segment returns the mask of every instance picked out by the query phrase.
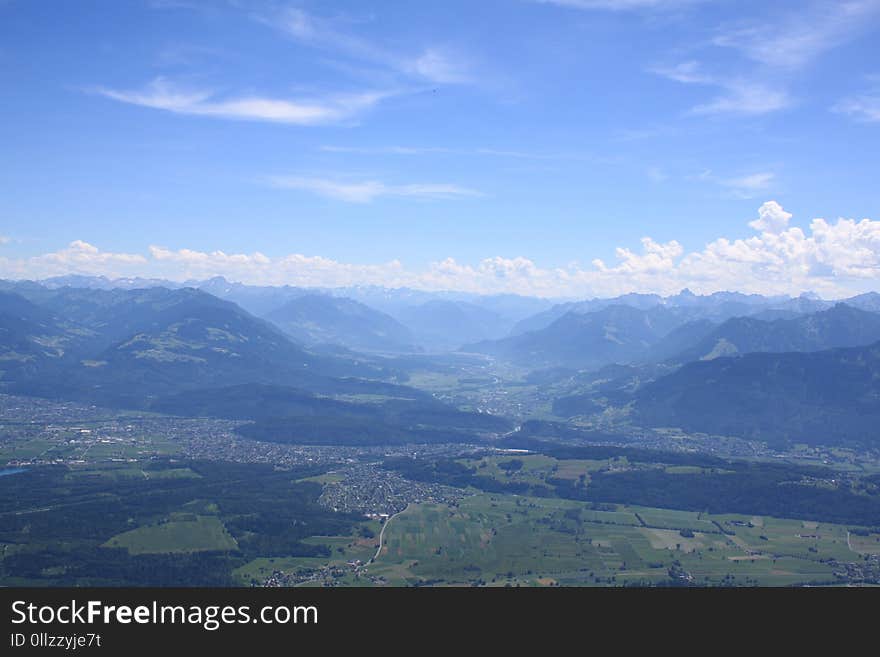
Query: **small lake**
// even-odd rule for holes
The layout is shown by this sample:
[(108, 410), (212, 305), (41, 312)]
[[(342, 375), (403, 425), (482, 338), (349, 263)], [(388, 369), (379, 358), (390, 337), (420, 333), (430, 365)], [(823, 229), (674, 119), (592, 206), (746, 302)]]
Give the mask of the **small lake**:
[(28, 469), (26, 468), (13, 467), (11, 468), (0, 469), (0, 476), (5, 476), (12, 475), (24, 472)]

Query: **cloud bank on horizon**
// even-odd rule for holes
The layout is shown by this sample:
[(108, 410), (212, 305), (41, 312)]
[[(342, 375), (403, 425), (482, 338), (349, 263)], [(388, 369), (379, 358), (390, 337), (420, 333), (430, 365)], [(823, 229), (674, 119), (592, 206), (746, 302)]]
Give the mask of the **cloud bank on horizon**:
[(175, 250), (153, 245), (144, 254), (106, 252), (80, 239), (61, 250), (25, 258), (0, 257), (0, 277), (37, 279), (73, 274), (119, 277), (148, 277), (182, 281), (221, 276), (247, 284), (322, 287), (374, 285), (392, 288), (406, 287), (428, 290), (452, 290), (484, 294), (503, 293), (551, 297), (611, 296), (629, 292), (673, 294), (686, 287), (697, 293), (732, 290), (749, 293), (796, 295), (810, 290), (830, 299), (871, 289), (880, 277), (880, 220), (839, 218), (833, 223), (819, 217), (812, 220), (807, 231), (789, 224), (792, 215), (774, 200), (761, 204), (757, 218), (747, 223), (756, 232), (750, 237), (730, 240), (721, 236), (700, 250), (686, 253), (679, 241), (661, 243), (644, 236), (640, 252), (618, 247), (615, 264), (593, 259), (589, 268), (574, 263), (568, 267), (542, 268), (526, 257), (489, 257), (474, 265), (460, 263), (451, 257), (433, 263), (421, 271), (408, 269), (398, 260), (375, 264), (345, 263), (319, 256), (295, 254), (271, 258), (259, 252), (232, 255), (221, 251), (206, 252), (185, 248)]

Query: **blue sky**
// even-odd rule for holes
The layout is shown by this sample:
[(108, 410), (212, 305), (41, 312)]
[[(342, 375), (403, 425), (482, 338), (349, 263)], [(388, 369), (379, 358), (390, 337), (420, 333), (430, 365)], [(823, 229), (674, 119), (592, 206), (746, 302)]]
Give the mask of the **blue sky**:
[(810, 288), (828, 296), (873, 288), (880, 271), (880, 86), (880, 0), (841, 2), (751, 2), (719, 0), (483, 0), (476, 2), (294, 2), (151, 0), (59, 2), (0, 0), (0, 276), (36, 278), (66, 273), (200, 277), (217, 274), (248, 282), (341, 285), (363, 283), (564, 296), (594, 296), (633, 290), (672, 292), (684, 287), (798, 293)]

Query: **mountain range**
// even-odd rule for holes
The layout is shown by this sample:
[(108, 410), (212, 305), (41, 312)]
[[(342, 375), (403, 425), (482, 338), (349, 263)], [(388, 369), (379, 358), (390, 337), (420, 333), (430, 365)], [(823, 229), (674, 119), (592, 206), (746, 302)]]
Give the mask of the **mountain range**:
[(501, 385), (491, 360), (521, 379), (517, 386), (532, 386), (557, 417), (623, 417), (641, 427), (670, 427), (778, 442), (873, 444), (880, 412), (880, 295), (868, 292), (837, 303), (806, 295), (796, 298), (723, 293), (701, 296), (686, 291), (670, 297), (634, 294), (608, 299), (557, 304), (510, 295), (479, 296), (376, 288), (346, 288), (357, 300), (334, 290), (241, 285), (216, 278), (189, 286), (142, 279), (119, 281), (70, 277), (45, 281), (0, 281), (0, 391), (189, 416), (223, 417), (251, 422), (242, 431), (250, 438), (299, 442), (336, 440), (345, 443), (464, 441), (509, 430), (512, 421), (495, 415), (461, 410), (449, 403), (457, 394), (434, 395), (406, 384), (410, 380), (458, 380), (473, 390)]
[(677, 427), (685, 430), (763, 440), (773, 444), (796, 442), (811, 444), (847, 444), (861, 446), (877, 445), (877, 429), (880, 425), (880, 342), (871, 345), (811, 352), (757, 353), (687, 363), (676, 371), (645, 385), (635, 395), (634, 420), (646, 426)]
[(610, 304), (585, 303), (555, 307), (519, 324), (518, 328), (543, 323), (555, 312), (565, 311), (546, 326), (501, 338), (464, 345), (461, 350), (481, 353), (533, 368), (560, 366), (583, 368), (597, 368), (612, 363), (657, 362), (670, 358), (682, 361), (756, 351), (816, 350), (833, 347), (866, 344), (880, 338), (878, 331), (878, 313), (872, 311), (880, 295), (866, 294), (835, 303), (807, 298), (794, 299), (720, 293), (704, 297), (683, 293), (666, 299), (635, 294), (635, 305), (620, 304), (621, 297)]
[(200, 386), (223, 385), (246, 382), (317, 384), (326, 377), (351, 376), (386, 376), (382, 369), (357, 360), (314, 354), (288, 339), (276, 326), (254, 317), (236, 305), (191, 288), (172, 290), (157, 287), (140, 290), (85, 290), (78, 288), (61, 288), (54, 290), (24, 290), (31, 298), (4, 292), (0, 331), (4, 333), (2, 371), (5, 385), (16, 391), (72, 398), (92, 399), (111, 404), (130, 404), (163, 393)]
[(880, 313), (862, 310), (840, 302), (830, 309), (789, 319), (779, 319), (765, 320), (754, 317), (735, 317), (706, 332), (702, 338), (676, 355), (676, 361), (706, 360), (722, 356), (755, 352), (808, 352), (840, 347), (861, 346), (880, 340)]
[[(510, 430), (510, 422), (504, 418), (457, 409), (425, 392), (394, 382), (407, 376), (385, 359), (369, 357), (342, 349), (315, 351), (294, 341), (271, 322), (255, 317), (235, 304), (194, 288), (96, 289), (5, 284), (24, 293), (0, 292), (0, 391), (63, 400), (85, 401), (107, 407), (146, 410), (172, 414), (250, 420), (242, 429), (243, 435), (262, 440), (363, 445), (396, 442), (473, 442), (479, 434)], [(359, 311), (360, 304), (332, 298), (333, 306)], [(326, 308), (321, 297), (318, 310)]]
[(584, 369), (599, 367), (606, 364), (629, 362), (642, 356), (651, 346), (676, 327), (686, 322), (688, 315), (678, 309), (659, 306), (642, 309), (625, 305), (609, 305), (599, 310), (585, 313), (569, 311), (543, 329), (524, 333), (497, 340), (480, 342), (464, 346), (462, 350), (483, 353), (530, 367), (566, 366)]
[(418, 351), (412, 331), (390, 316), (351, 299), (318, 294), (306, 294), (291, 299), (278, 308), (266, 314), (265, 318), (280, 328), (297, 342), (308, 345), (319, 344), (338, 344), (352, 349), (370, 351), (409, 352)]
[[(486, 295), (458, 292), (433, 292), (404, 288), (392, 289), (373, 286), (359, 286), (340, 288), (307, 288), (291, 286), (261, 286), (231, 282), (220, 276), (201, 281), (178, 282), (139, 278), (121, 279), (71, 275), (46, 279), (39, 282), (5, 282), (5, 288), (14, 285), (18, 289), (24, 286), (53, 290), (68, 288), (109, 290), (129, 290), (160, 287), (168, 289), (195, 288), (236, 304), (253, 315), (276, 321), (290, 335), (306, 344), (332, 343), (360, 350), (407, 351), (423, 349), (448, 351), (470, 341), (504, 337), (518, 321), (554, 306), (551, 300), (508, 294)], [(310, 307), (299, 312), (296, 302), (305, 298)]]

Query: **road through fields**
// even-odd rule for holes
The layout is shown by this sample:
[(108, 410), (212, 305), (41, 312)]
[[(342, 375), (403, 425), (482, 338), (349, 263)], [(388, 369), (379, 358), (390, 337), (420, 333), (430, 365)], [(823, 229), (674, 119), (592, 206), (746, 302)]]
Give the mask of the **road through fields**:
[(380, 532), (379, 540), (379, 544), (375, 555), (367, 562), (367, 566), (368, 565), (374, 562), (379, 556), (383, 546), (383, 542), (385, 530), (393, 519), (404, 512), (408, 506), (403, 509), (403, 510), (390, 516), (385, 522)]

